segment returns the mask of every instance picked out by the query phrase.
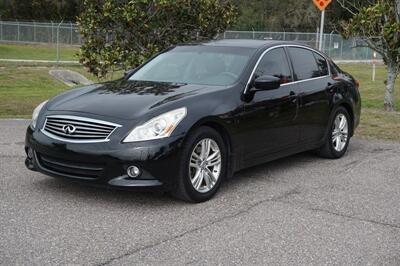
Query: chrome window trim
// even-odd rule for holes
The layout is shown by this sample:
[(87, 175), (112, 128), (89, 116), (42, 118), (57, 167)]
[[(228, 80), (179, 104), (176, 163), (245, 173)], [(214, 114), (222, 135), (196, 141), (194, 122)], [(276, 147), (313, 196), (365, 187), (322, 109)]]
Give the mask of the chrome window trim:
[[(331, 76), (331, 71), (330, 64), (328, 64), (328, 61), (325, 55), (318, 51), (312, 48), (305, 46), (293, 44), (285, 44), (283, 45), (279, 45), (271, 47), (267, 49), (261, 54), (256, 63), (252, 71), (245, 88), (243, 94), (247, 94), (246, 93), (249, 88), (249, 86), (254, 75), (256, 70), (264, 56), (270, 51), (274, 49), (281, 48), (290, 47), (301, 48), (309, 50), (318, 54), (324, 58), (328, 67), (328, 75), (323, 76), (319, 77), (301, 80), (289, 82), (289, 83), (282, 84), (281, 86), (285, 86), (303, 82), (315, 80), (325, 78)], [(286, 55), (289, 56), (291, 55)], [(290, 59), (292, 58), (287, 58)]]
[(316, 80), (321, 79), (328, 77), (330, 76), (328, 75), (324, 75), (326, 76), (322, 76), (313, 78), (307, 79), (296, 81), (291, 82), (287, 83), (281, 85), (281, 87), (294, 84), (301, 83), (303, 82)]
[[(106, 121), (89, 118), (85, 117), (68, 115), (50, 115), (48, 116), (47, 116), (42, 128), (40, 130), (43, 134), (49, 137), (63, 142), (74, 143), (81, 143), (79, 144), (88, 143), (101, 143), (108, 142), (110, 141), (109, 137), (114, 133), (116, 129), (122, 127), (122, 125)], [(71, 119), (81, 121), (103, 124), (104, 125), (113, 126), (115, 127), (109, 134), (105, 139), (97, 140), (77, 140), (69, 139), (57, 136), (45, 130), (45, 127), (47, 122), (47, 118), (52, 118)]]

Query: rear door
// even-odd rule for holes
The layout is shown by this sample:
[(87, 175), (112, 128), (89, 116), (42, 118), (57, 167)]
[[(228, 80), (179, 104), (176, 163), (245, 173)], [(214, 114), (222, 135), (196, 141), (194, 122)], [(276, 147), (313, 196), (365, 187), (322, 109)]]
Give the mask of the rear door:
[(287, 49), (289, 52), (293, 68), (300, 103), (299, 106), (299, 114), (298, 121), (300, 128), (300, 141), (304, 143), (307, 142), (317, 142), (322, 140), (328, 123), (329, 115), (329, 98), (328, 91), (330, 84), (330, 79), (327, 61), (319, 54), (307, 48), (295, 47), (288, 47)]

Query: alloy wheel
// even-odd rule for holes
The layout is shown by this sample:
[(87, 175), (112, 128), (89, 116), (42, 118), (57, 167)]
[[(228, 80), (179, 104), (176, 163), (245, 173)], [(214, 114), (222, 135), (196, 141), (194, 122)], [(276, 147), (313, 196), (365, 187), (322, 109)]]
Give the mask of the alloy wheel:
[(336, 117), (334, 123), (334, 128), (332, 134), (332, 143), (334, 148), (337, 152), (341, 152), (346, 147), (348, 138), (348, 123), (347, 119), (345, 115), (341, 113), (339, 113)]
[(206, 193), (213, 189), (217, 182), (220, 176), (222, 162), (221, 151), (218, 145), (214, 140), (209, 138), (205, 138), (198, 142), (195, 146), (193, 150), (190, 158), (189, 169), (189, 174), (190, 180), (192, 185), (195, 190), (201, 193)]

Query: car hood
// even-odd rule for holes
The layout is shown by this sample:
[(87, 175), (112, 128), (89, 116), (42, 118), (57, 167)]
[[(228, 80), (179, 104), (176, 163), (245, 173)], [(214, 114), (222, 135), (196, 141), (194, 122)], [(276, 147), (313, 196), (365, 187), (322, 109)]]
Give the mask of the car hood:
[(48, 111), (61, 111), (89, 113), (97, 115), (115, 117), (121, 119), (136, 119), (152, 110), (197, 94), (204, 93), (213, 89), (209, 86), (154, 82), (140, 81), (117, 80), (116, 81), (93, 85), (69, 91), (52, 99), (47, 106)]

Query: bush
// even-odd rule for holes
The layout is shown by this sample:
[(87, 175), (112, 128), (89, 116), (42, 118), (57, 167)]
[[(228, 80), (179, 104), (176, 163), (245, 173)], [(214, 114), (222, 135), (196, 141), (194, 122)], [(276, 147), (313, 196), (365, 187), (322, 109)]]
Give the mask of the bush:
[(112, 0), (84, 0), (84, 10), (77, 19), (84, 42), (80, 50), (80, 62), (88, 68), (90, 72), (99, 77), (103, 77), (110, 71), (133, 68), (139, 65), (156, 53), (174, 44), (193, 41), (200, 38), (211, 38), (234, 23), (237, 17), (237, 9), (227, 1), (221, 0), (122, 0), (118, 1)]

